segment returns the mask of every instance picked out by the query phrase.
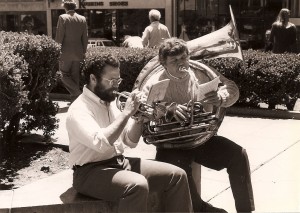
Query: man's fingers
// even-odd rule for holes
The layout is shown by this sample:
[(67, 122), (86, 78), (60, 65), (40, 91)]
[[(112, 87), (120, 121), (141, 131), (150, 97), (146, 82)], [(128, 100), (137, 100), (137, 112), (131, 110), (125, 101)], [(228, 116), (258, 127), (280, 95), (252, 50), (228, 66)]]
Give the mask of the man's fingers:
[(189, 111), (188, 110), (187, 106), (185, 106), (180, 104), (176, 107), (179, 108), (185, 111)]
[(174, 117), (177, 121), (181, 123), (183, 121), (177, 116), (176, 112), (174, 116)]
[(182, 114), (180, 115), (181, 117), (184, 116), (185, 117), (185, 121), (189, 116), (189, 115), (187, 111), (189, 111), (186, 109), (188, 108), (181, 105), (178, 105), (176, 110), (180, 113)]
[(187, 117), (178, 110), (176, 110), (175, 115), (182, 121), (186, 121), (187, 119)]

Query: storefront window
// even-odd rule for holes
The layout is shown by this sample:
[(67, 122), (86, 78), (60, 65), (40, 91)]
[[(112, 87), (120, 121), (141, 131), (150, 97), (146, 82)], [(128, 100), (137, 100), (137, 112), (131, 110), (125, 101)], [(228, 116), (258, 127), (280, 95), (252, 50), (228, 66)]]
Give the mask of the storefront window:
[(0, 15), (0, 30), (16, 32), (26, 32), (30, 34), (38, 35), (47, 34), (46, 19), (46, 12), (37, 12), (33, 11), (35, 12), (1, 12)]
[[(77, 9), (78, 14), (85, 16), (87, 20), (88, 26), (88, 34), (89, 38), (105, 38), (114, 41), (119, 46), (123, 41), (124, 36), (127, 35), (139, 36), (141, 37), (145, 27), (149, 25), (149, 20), (148, 15), (149, 9), (129, 9), (115, 10), (103, 9), (105, 10), (97, 9)], [(52, 10), (52, 33), (53, 39), (55, 36), (57, 23), (59, 15), (60, 15), (66, 12), (63, 10)], [(165, 14), (164, 10), (160, 10), (162, 17), (160, 22), (164, 23), (164, 18)]]
[(290, 3), (291, 13), (291, 17), (294, 18), (300, 18), (300, 1), (298, 0), (291, 0)]
[(283, 6), (283, 0), (249, 0), (245, 1), (241, 1), (240, 6), (240, 11), (238, 14), (237, 19), (239, 34), (245, 48), (262, 49), (265, 43), (265, 37), (266, 31), (271, 28), (272, 24), (275, 20), (278, 13)]
[(249, 48), (260, 49), (264, 47), (265, 32), (271, 28), (272, 24), (275, 20), (279, 12), (284, 7), (291, 9), (291, 17), (296, 17), (300, 15), (300, 4), (299, 0), (177, 0), (177, 13), (178, 17), (177, 24), (177, 36), (186, 40), (194, 39), (210, 33), (226, 25), (230, 21), (229, 6), (231, 5), (236, 22), (242, 46), (245, 49)]
[(178, 11), (177, 36), (185, 40), (189, 40), (197, 38), (210, 33), (223, 26), (227, 24), (228, 11), (224, 13), (224, 9), (223, 8), (227, 1), (226, 0), (222, 1), (216, 0), (178, 0), (177, 5)]

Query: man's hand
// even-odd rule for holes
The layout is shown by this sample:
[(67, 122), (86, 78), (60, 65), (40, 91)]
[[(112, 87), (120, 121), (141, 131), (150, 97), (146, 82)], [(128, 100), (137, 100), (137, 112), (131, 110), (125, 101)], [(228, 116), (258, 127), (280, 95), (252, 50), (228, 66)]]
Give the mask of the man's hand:
[(190, 113), (187, 107), (183, 105), (179, 104), (178, 104), (175, 112), (175, 116), (174, 116), (176, 120), (180, 122), (184, 122), (188, 120), (190, 117), (189, 113)]
[(206, 94), (205, 93), (205, 97), (201, 102), (204, 104), (211, 104), (215, 106), (220, 106), (222, 103), (222, 98), (220, 94), (219, 95), (218, 91), (212, 91), (210, 92)]
[(128, 113), (129, 116), (132, 116), (137, 112), (139, 108), (141, 103), (145, 102), (145, 96), (143, 92), (136, 90), (135, 90), (131, 93), (130, 94), (128, 98), (127, 98), (123, 112)]

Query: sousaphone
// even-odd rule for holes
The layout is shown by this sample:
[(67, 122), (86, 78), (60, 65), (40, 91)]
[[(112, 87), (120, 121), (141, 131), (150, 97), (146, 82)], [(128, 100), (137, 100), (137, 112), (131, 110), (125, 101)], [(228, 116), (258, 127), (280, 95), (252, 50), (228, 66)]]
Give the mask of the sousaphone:
[[(200, 103), (199, 103), (192, 100), (185, 105), (191, 110), (190, 115), (190, 119), (187, 123), (182, 123), (176, 120), (166, 121), (166, 119), (152, 120), (144, 124), (143, 137), (145, 143), (154, 145), (160, 147), (174, 149), (189, 149), (203, 144), (216, 134), (224, 118), (226, 109), (223, 107), (215, 107), (210, 111), (204, 111)], [(187, 42), (187, 44), (192, 60), (190, 60), (190, 69), (194, 72), (202, 72), (212, 80), (217, 77), (214, 71), (203, 63), (197, 61), (201, 59), (208, 59), (220, 57), (234, 57), (243, 60), (243, 58), (237, 31), (235, 22), (231, 7), (230, 6), (231, 21), (224, 27), (214, 32), (196, 39)], [(162, 72), (164, 69), (160, 64), (158, 60), (158, 56), (156, 56), (144, 67), (137, 78), (133, 89), (142, 90), (149, 79), (158, 72)]]

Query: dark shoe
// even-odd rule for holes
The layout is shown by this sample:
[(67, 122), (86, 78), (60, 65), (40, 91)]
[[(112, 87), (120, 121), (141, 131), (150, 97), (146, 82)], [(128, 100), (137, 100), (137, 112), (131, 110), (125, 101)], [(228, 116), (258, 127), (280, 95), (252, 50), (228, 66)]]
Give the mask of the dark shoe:
[(204, 202), (202, 203), (201, 212), (211, 212), (224, 213), (228, 213), (226, 210), (212, 206), (212, 205), (206, 202)]

